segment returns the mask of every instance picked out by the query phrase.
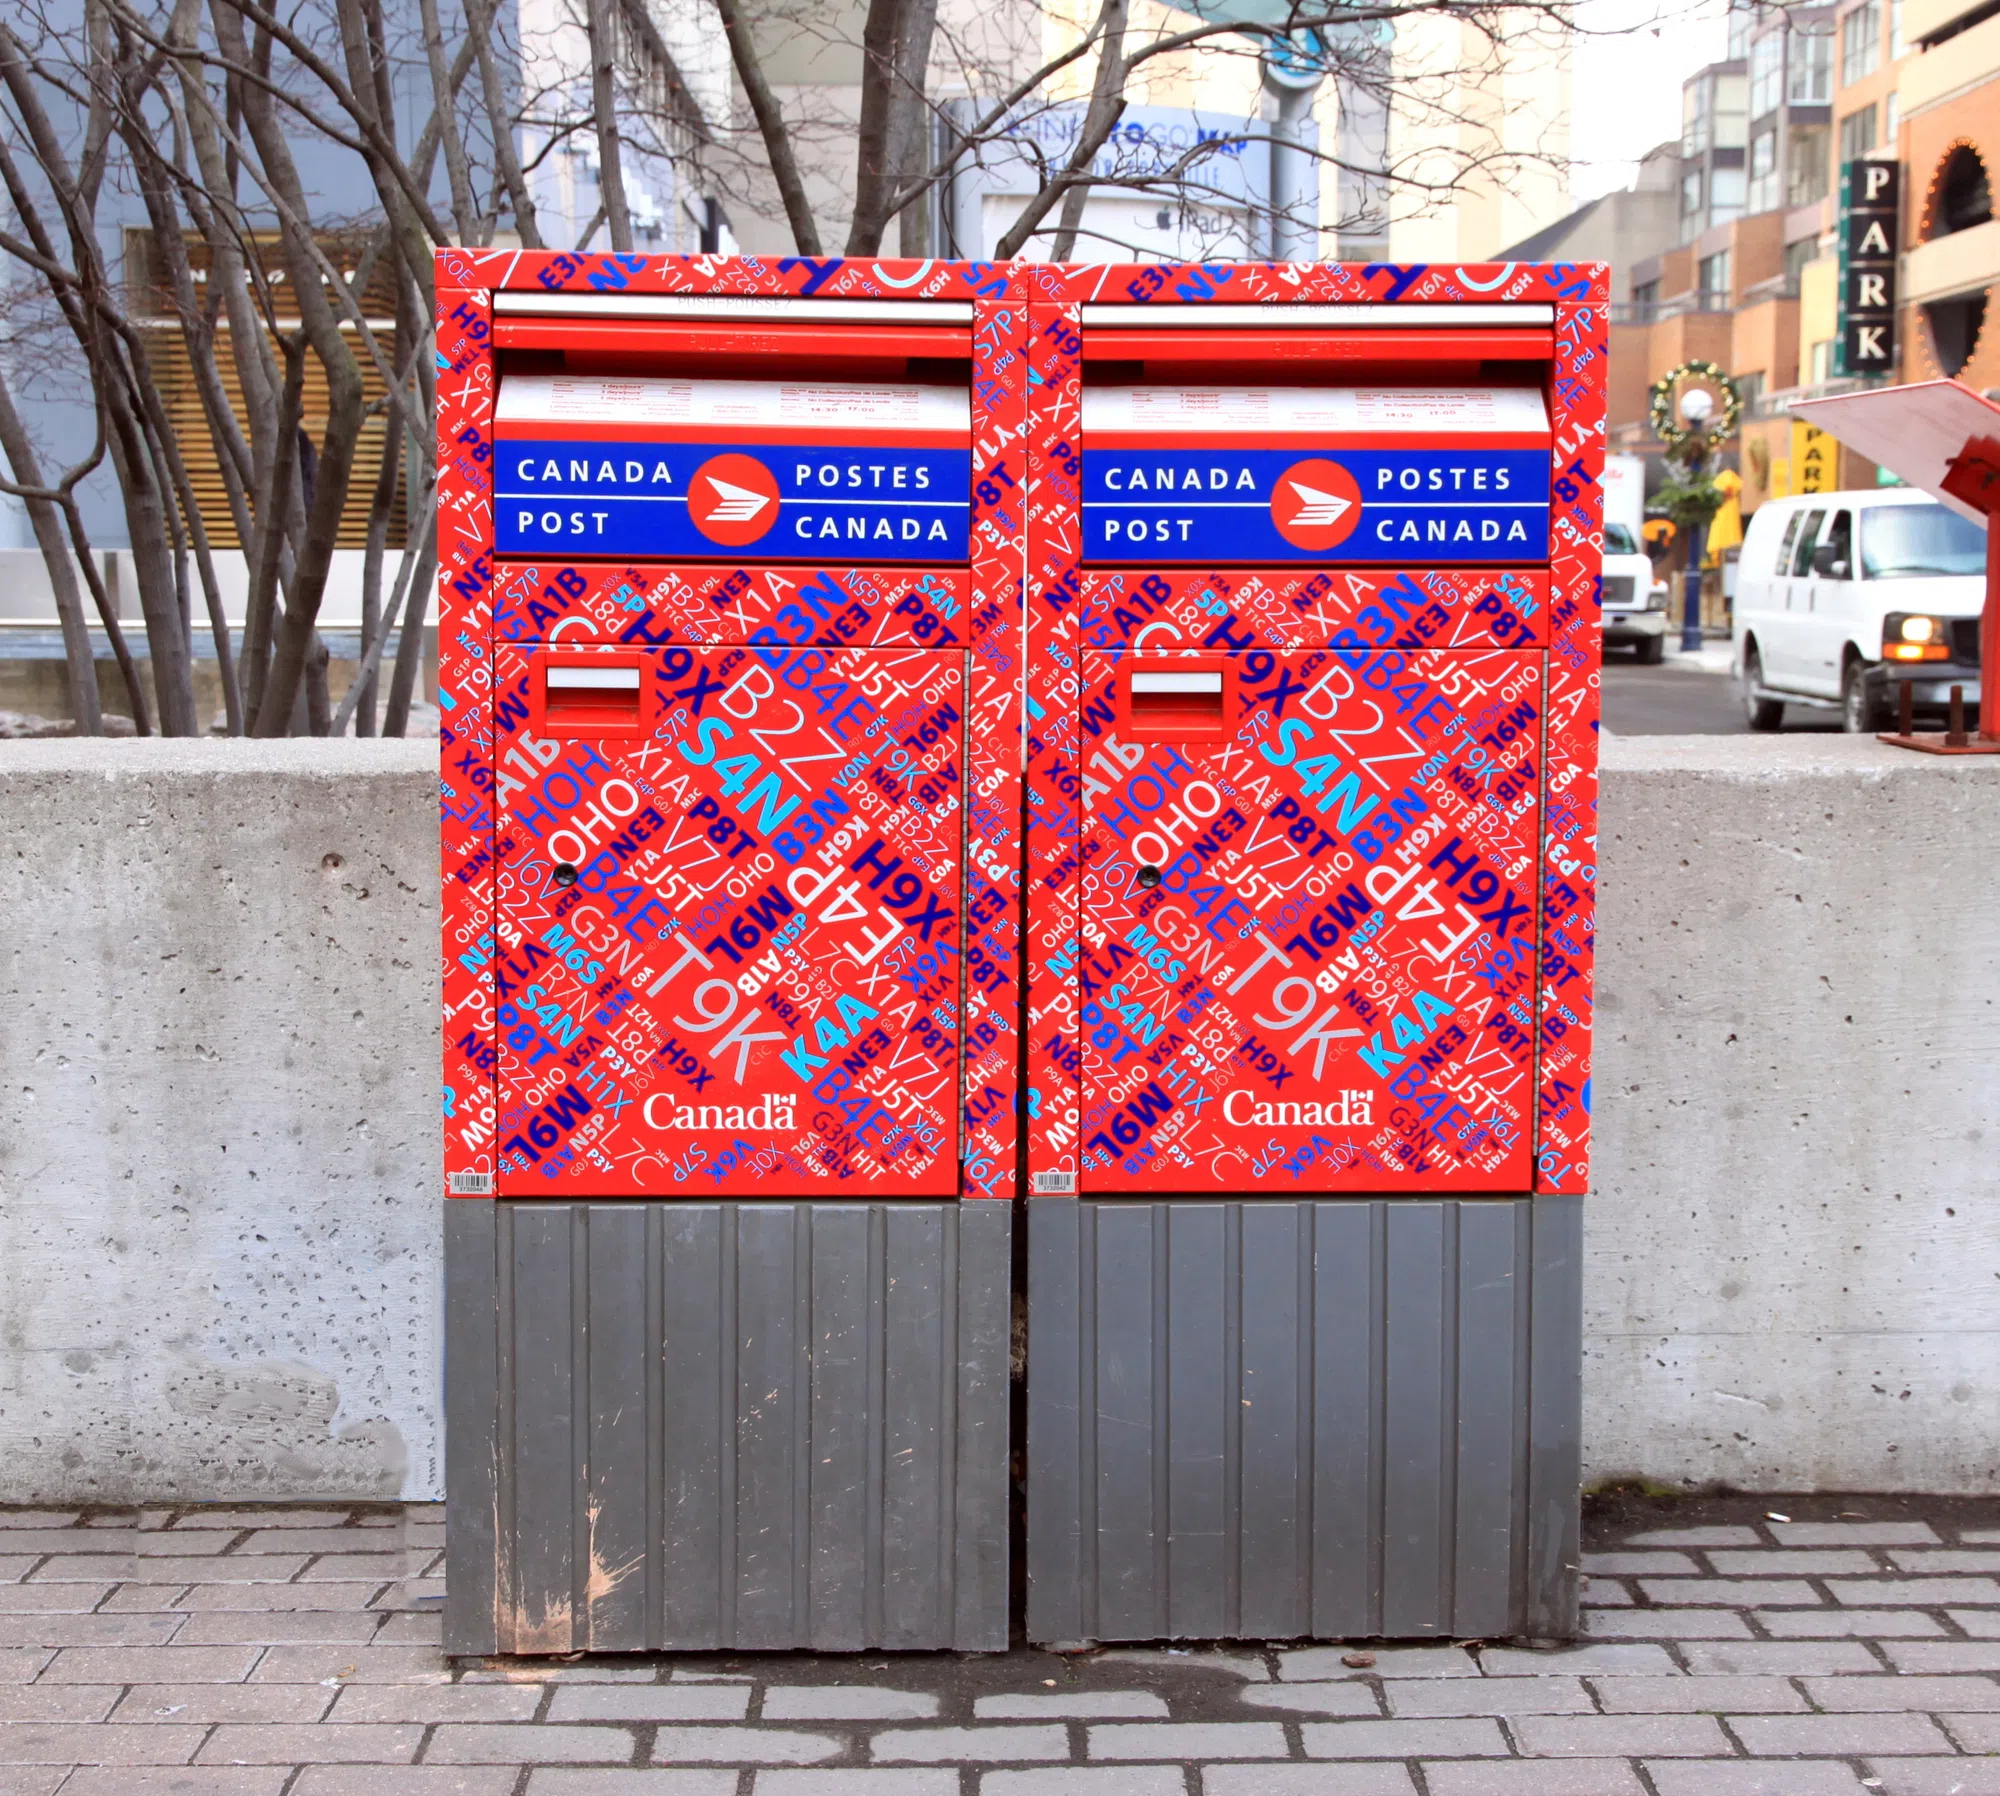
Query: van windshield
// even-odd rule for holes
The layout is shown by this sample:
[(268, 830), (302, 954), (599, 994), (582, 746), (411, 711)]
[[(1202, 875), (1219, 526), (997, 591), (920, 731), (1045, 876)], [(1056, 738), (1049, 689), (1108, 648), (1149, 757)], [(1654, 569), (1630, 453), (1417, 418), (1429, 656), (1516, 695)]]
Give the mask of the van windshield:
[(1875, 579), (1951, 575), (1975, 575), (1985, 571), (1986, 535), (1979, 527), (1940, 504), (1874, 507), (1864, 513), (1861, 554), (1863, 578)]
[(1622, 523), (1606, 522), (1603, 528), (1605, 554), (1632, 555), (1641, 553), (1628, 529)]

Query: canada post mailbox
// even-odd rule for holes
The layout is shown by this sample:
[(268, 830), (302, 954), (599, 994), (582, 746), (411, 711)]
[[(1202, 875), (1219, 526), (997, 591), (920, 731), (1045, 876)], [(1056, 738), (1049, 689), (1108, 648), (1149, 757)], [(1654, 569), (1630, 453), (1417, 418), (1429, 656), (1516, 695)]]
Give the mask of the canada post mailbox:
[(1046, 276), (1031, 321), (1038, 463), (1029, 546), (1029, 1637), (1563, 1634), (1574, 1630), (1576, 1209), (1586, 1108), (1603, 307), (1589, 278), (1562, 297), (1544, 271), (1351, 269), (1203, 270), (1167, 284), (1145, 269)]
[(451, 1642), (458, 1651), (1005, 1645), (1009, 1205), (1015, 1171), (1023, 325), (1002, 278), (958, 264), (855, 264), (837, 281), (797, 264), (449, 252), (440, 259), (440, 535), (445, 751), (447, 1226), (453, 1279)]

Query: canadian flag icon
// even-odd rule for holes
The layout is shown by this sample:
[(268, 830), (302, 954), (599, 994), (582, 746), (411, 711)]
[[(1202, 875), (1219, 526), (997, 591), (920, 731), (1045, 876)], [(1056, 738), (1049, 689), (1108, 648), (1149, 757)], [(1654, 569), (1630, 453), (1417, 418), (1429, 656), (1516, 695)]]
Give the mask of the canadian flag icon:
[(689, 482), (689, 515), (697, 530), (712, 541), (728, 547), (742, 547), (760, 540), (777, 520), (782, 501), (775, 477), (760, 460), (743, 453), (725, 453), (710, 458), (697, 469)]
[(1316, 458), (1293, 463), (1276, 478), (1270, 501), (1271, 520), (1281, 536), (1295, 547), (1310, 552), (1324, 552), (1341, 544), (1360, 524), (1363, 506), (1358, 484), (1344, 466), (1330, 460)]

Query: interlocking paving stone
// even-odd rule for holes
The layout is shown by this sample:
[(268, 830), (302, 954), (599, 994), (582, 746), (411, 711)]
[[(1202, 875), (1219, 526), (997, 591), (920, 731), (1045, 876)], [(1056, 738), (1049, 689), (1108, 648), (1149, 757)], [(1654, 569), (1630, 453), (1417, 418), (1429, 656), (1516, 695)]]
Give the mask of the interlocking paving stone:
[(1887, 1557), (1897, 1569), (1911, 1574), (1930, 1575), (1945, 1573), (2000, 1573), (2000, 1550), (1909, 1549), (1888, 1551)]
[(1850, 1640), (1718, 1642), (1693, 1642), (1681, 1649), (1689, 1671), (1696, 1674), (1793, 1676), (1881, 1671), (1881, 1663), (1863, 1642)]
[(216, 1611), (192, 1614), (174, 1639), (175, 1646), (226, 1644), (330, 1644), (359, 1645), (374, 1641), (380, 1630), (380, 1618), (362, 1611)]
[(336, 1528), (344, 1524), (351, 1512), (343, 1509), (313, 1509), (210, 1507), (198, 1506), (178, 1515), (170, 1522), (170, 1531), (224, 1530), (232, 1533), (262, 1529), (312, 1530)]
[[(10, 1556), (0, 1555), (0, 1581), (11, 1582), (20, 1579), (38, 1562), (38, 1555)], [(0, 1544), (4, 1544), (4, 1539), (0, 1539)]]
[[(148, 1614), (163, 1614), (171, 1611), (186, 1612), (190, 1607), (183, 1599), (190, 1586), (182, 1584), (156, 1585), (132, 1581), (116, 1585), (96, 1611), (101, 1614), (143, 1613)], [(246, 1589), (269, 1589), (278, 1587), (256, 1586), (232, 1587)], [(50, 1586), (51, 1589), (76, 1587)]]
[[(1589, 1639), (1748, 1639), (1753, 1635), (1741, 1612), (1733, 1609), (1640, 1609), (1586, 1612), (1583, 1631)], [(1808, 1615), (1814, 1611), (1789, 1611), (1793, 1614)], [(1833, 1614), (1828, 1609), (1816, 1613)]]
[(1947, 1673), (1979, 1671), (2000, 1671), (2000, 1640), (1976, 1640), (1964, 1641), (1943, 1640), (1939, 1641), (1886, 1641), (1882, 1649), (1897, 1672)]
[(1946, 1631), (1936, 1619), (1918, 1610), (1848, 1610), (1844, 1611), (1755, 1611), (1755, 1619), (1770, 1634), (1785, 1638), (1840, 1637), (1942, 1637)]
[(303, 1584), (223, 1584), (194, 1582), (175, 1606), (195, 1612), (216, 1611), (343, 1611), (367, 1612), (371, 1600), (382, 1587), (379, 1581)]
[(1837, 1711), (2000, 1711), (2000, 1683), (1988, 1675), (1970, 1674), (1962, 1676), (1903, 1676), (1810, 1678), (1803, 1680), (1807, 1692), (1819, 1708)]
[[(416, 1556), (400, 1551), (384, 1551), (373, 1553), (328, 1554), (313, 1560), (300, 1575), (300, 1582), (311, 1583), (333, 1581), (365, 1581), (372, 1578), (383, 1582), (419, 1574), (423, 1568)], [(223, 1563), (234, 1565), (239, 1561), (231, 1560)], [(426, 1560), (431, 1556), (426, 1552), (421, 1558)], [(257, 1563), (246, 1559), (245, 1564)]]
[(1581, 1570), (1587, 1575), (1627, 1576), (1650, 1575), (1698, 1575), (1701, 1568), (1689, 1554), (1670, 1551), (1638, 1551), (1626, 1552), (1582, 1553)]
[(1425, 1763), (1424, 1770), (1431, 1796), (1644, 1796), (1637, 1774), (1622, 1760), (1539, 1760), (1531, 1762)]
[(839, 1756), (847, 1747), (846, 1739), (825, 1733), (743, 1727), (662, 1725), (655, 1737), (652, 1758), (654, 1763), (808, 1763)]
[(64, 1649), (43, 1675), (44, 1682), (104, 1684), (183, 1682), (232, 1682), (242, 1680), (259, 1658), (259, 1648), (248, 1646), (143, 1646), (135, 1647), (76, 1647)]
[(1930, 1525), (1921, 1521), (1857, 1522), (1836, 1521), (1832, 1522), (1794, 1522), (1769, 1524), (1774, 1537), (1785, 1546), (1898, 1546), (1939, 1544), (1939, 1538)]
[(587, 1770), (568, 1768), (539, 1768), (532, 1773), (528, 1785), (529, 1796), (735, 1796), (738, 1780), (735, 1770), (662, 1769), (642, 1770)]
[(1637, 1643), (1605, 1643), (1543, 1651), (1515, 1648), (1495, 1648), (1484, 1651), (1480, 1661), (1487, 1677), (1508, 1676), (1578, 1675), (1599, 1676), (1674, 1674), (1679, 1668), (1663, 1646)]
[(1195, 1650), (1179, 1648), (1119, 1648), (1097, 1655), (1093, 1664), (1132, 1664), (1157, 1669), (1194, 1669), (1234, 1676), (1253, 1682), (1268, 1681), (1272, 1674), (1263, 1656), (1227, 1650)]
[(69, 1612), (87, 1613), (95, 1609), (115, 1587), (101, 1581), (67, 1582), (47, 1584), (0, 1583), (0, 1614)]
[(32, 1648), (0, 1649), (0, 1686), (31, 1682), (45, 1665), (54, 1655), (52, 1649)]
[(1828, 1587), (1842, 1604), (1868, 1604), (1903, 1603), (1915, 1606), (1936, 1606), (1954, 1603), (2000, 1603), (2000, 1583), (1991, 1578), (1955, 1576), (1931, 1578), (1881, 1578), (1833, 1580)]
[(1656, 1713), (1583, 1716), (1518, 1716), (1509, 1721), (1515, 1740), (1524, 1754), (1542, 1756), (1608, 1757), (1641, 1755), (1680, 1756), (1724, 1756), (1731, 1750), (1718, 1722), (1709, 1715)]
[(32, 1767), (28, 1766), (0, 1766), (0, 1796), (54, 1796), (60, 1784), (74, 1774), (74, 1768), (67, 1766)]
[(132, 1540), (128, 1535), (67, 1528), (24, 1528), (8, 1532), (4, 1538), (4, 1549), (11, 1554), (95, 1554), (131, 1556)]
[(1726, 1604), (1788, 1606), (1824, 1606), (1825, 1598), (1810, 1584), (1801, 1579), (1646, 1579), (1640, 1580), (1641, 1588), (1653, 1603), (1660, 1606), (1710, 1606)]
[(1960, 1756), (1950, 1758), (1869, 1760), (1869, 1775), (1880, 1780), (1880, 1786), (1873, 1796), (2000, 1796), (2000, 1758), (1979, 1759)]
[(1087, 1729), (1088, 1757), (1093, 1760), (1134, 1760), (1269, 1759), (1290, 1756), (1282, 1725), (1272, 1722), (1095, 1724)]
[(216, 1728), (197, 1757), (200, 1764), (339, 1763), (406, 1764), (415, 1758), (425, 1731), (417, 1725), (381, 1726), (227, 1724)]
[[(1092, 1719), (1167, 1719), (1170, 1712), (1165, 1700), (1154, 1692), (1133, 1690), (1107, 1690), (984, 1695), (974, 1699), (974, 1715), (979, 1720)], [(1245, 1701), (1254, 1701), (1266, 1692), (1245, 1690)], [(771, 1692), (766, 1694), (767, 1715)]]
[(1872, 1575), (1883, 1569), (1868, 1552), (1853, 1549), (1841, 1550), (1780, 1549), (1776, 1550), (1718, 1550), (1706, 1554), (1711, 1568), (1717, 1574), (1732, 1577), (1790, 1576), (1798, 1577)]
[(634, 1752), (634, 1737), (630, 1729), (599, 1726), (554, 1727), (529, 1723), (524, 1725), (448, 1724), (436, 1728), (425, 1751), (426, 1763), (503, 1764), (580, 1762), (629, 1763)]
[[(1455, 1646), (1363, 1647), (1333, 1645), (1279, 1653), (1280, 1677), (1287, 1681), (1339, 1680), (1356, 1677), (1451, 1677), (1479, 1675), (1479, 1665), (1468, 1652)], [(1370, 1653), (1374, 1662), (1363, 1668), (1346, 1667), (1342, 1659), (1358, 1652)]]
[(1953, 1609), (1947, 1611), (1953, 1621), (1967, 1633), (1977, 1639), (2000, 1638), (2000, 1612), (1989, 1610), (1963, 1610)]
[(1595, 1687), (1605, 1711), (1619, 1713), (1774, 1713), (1803, 1711), (1809, 1706), (1798, 1690), (1783, 1677), (1678, 1676), (1654, 1678), (1606, 1678)]
[(752, 1788), (761, 1796), (958, 1796), (959, 1778), (957, 1771), (943, 1767), (864, 1768), (826, 1767), (759, 1770)]
[(1210, 1765), (1200, 1772), (1202, 1796), (1414, 1796), (1415, 1787), (1408, 1771), (1400, 1764), (1381, 1762), (1332, 1762), (1315, 1764)]
[(288, 1796), (511, 1796), (519, 1774), (517, 1767), (408, 1766), (395, 1768), (393, 1772), (355, 1767), (322, 1766), (306, 1768)]
[[(204, 1557), (153, 1557), (131, 1560), (131, 1569), (121, 1575), (156, 1582), (286, 1583), (309, 1562), (303, 1555), (270, 1555), (241, 1559), (219, 1555)], [(33, 1575), (31, 1582), (49, 1582), (61, 1579), (101, 1579), (108, 1575), (100, 1563), (85, 1555), (52, 1555)]]
[(184, 1765), (191, 1760), (208, 1730), (200, 1725), (157, 1726), (24, 1723), (0, 1726), (0, 1764)]
[[(92, 1722), (107, 1719), (122, 1693), (118, 1686), (41, 1684), (30, 1687), (12, 1686), (0, 1687), (0, 1723), (35, 1722)], [(146, 1715), (128, 1714), (119, 1717), (123, 1722), (155, 1718)], [(187, 1722), (195, 1717), (180, 1715), (171, 1718)]]
[[(1342, 1682), (1288, 1683), (1247, 1687), (1239, 1694), (1245, 1706), (1309, 1715), (1377, 1716), (1382, 1712), (1371, 1684), (1359, 1679)], [(1384, 1687), (1392, 1689), (1481, 1683), (1485, 1680), (1455, 1679), (1395, 1679)], [(1447, 1714), (1478, 1711), (1447, 1710)]]
[(1658, 1796), (1870, 1796), (1853, 1768), (1834, 1762), (1746, 1761), (1704, 1763), (1647, 1762), (1646, 1767)]
[[(311, 1723), (324, 1718), (335, 1693), (312, 1685), (191, 1684), (137, 1685), (125, 1692), (112, 1719), (122, 1722), (185, 1723), (262, 1722)], [(103, 1686), (72, 1686), (79, 1691), (100, 1691)]]
[(1061, 1725), (1002, 1725), (982, 1728), (950, 1727), (889, 1729), (875, 1733), (868, 1745), (875, 1761), (924, 1763), (1039, 1760), (1064, 1760), (1070, 1757), (1068, 1733)]
[(1378, 1758), (1508, 1756), (1508, 1748), (1497, 1721), (1490, 1718), (1370, 1720), (1304, 1724), (1301, 1733), (1308, 1758)]
[[(564, 1665), (538, 1660), (524, 1660), (474, 1664), (460, 1681), (470, 1683), (587, 1683), (620, 1682), (654, 1683), (658, 1681), (658, 1669), (650, 1663), (607, 1663)], [(441, 1657), (434, 1662), (442, 1665)]]
[(1636, 1600), (1623, 1582), (1603, 1577), (1584, 1577), (1581, 1587), (1581, 1602), (1587, 1608), (1616, 1607), (1631, 1607)]
[(31, 1509), (0, 1511), (0, 1528), (11, 1531), (67, 1529), (78, 1520), (80, 1512), (75, 1510)]
[[(160, 1769), (142, 1770), (81, 1766), (61, 1786), (65, 1796), (277, 1796), (292, 1773), (290, 1767), (202, 1767), (198, 1769)], [(381, 1796), (378, 1771), (375, 1796)]]
[(1721, 1525), (1654, 1529), (1630, 1535), (1624, 1544), (1629, 1547), (1645, 1547), (1658, 1546), (1682, 1549), (1699, 1549), (1741, 1546), (1752, 1547), (1764, 1545), (1762, 1538), (1753, 1527), (1739, 1525)]
[(236, 1554), (294, 1554), (383, 1553), (393, 1551), (404, 1536), (401, 1530), (364, 1530), (339, 1527), (312, 1528), (258, 1528), (231, 1549)]
[(599, 1721), (741, 1721), (748, 1713), (751, 1691), (748, 1685), (667, 1685), (598, 1684), (557, 1687), (548, 1718), (552, 1722)]
[(771, 1686), (765, 1690), (761, 1712), (762, 1719), (817, 1721), (926, 1720), (938, 1715), (939, 1701), (937, 1694), (860, 1685), (827, 1685), (823, 1686)]
[(1963, 1529), (1960, 1534), (1960, 1541), (1966, 1545), (2000, 1544), (2000, 1529)]
[(450, 1674), (437, 1650), (421, 1647), (314, 1645), (281, 1645), (267, 1648), (250, 1675), (255, 1682), (317, 1682), (332, 1678), (344, 1682), (448, 1682)]
[[(397, 1686), (393, 1685), (355, 1685), (341, 1689), (327, 1718), (333, 1721), (359, 1723), (523, 1722), (532, 1719), (541, 1700), (541, 1691), (533, 1686), (462, 1685)], [(314, 1689), (318, 1686), (252, 1685), (245, 1688), (277, 1691)]]
[[(1182, 1768), (1163, 1765), (1116, 1765), (1087, 1767), (1069, 1766), (986, 1772), (979, 1782), (981, 1796), (1181, 1796), (1188, 1785)], [(857, 1788), (852, 1796), (869, 1796), (869, 1792)]]
[[(1960, 1748), (1969, 1753), (1987, 1754), (2000, 1753), (2000, 1717), (1992, 1713), (1960, 1713), (1940, 1712), (1939, 1720)], [(1866, 1749), (1871, 1752), (1882, 1750), (1871, 1743)], [(1937, 1706), (1943, 1712), (1948, 1706), (1940, 1702)]]
[(1732, 1717), (1729, 1724), (1751, 1754), (1762, 1756), (1826, 1756), (1906, 1754), (1925, 1755), (1949, 1749), (1951, 1743), (1927, 1715), (1867, 1713)]
[[(1589, 1713), (1594, 1705), (1579, 1678), (1558, 1675), (1535, 1678), (1504, 1677), (1475, 1680), (1402, 1681), (1384, 1688), (1391, 1714), (1400, 1719), (1448, 1716), (1511, 1715), (1526, 1713)], [(1608, 1678), (1606, 1687), (1628, 1681)]]
[(164, 1644), (181, 1625), (184, 1618), (179, 1613), (99, 1614), (0, 1615), (0, 1647), (63, 1648), (90, 1646), (142, 1646)]

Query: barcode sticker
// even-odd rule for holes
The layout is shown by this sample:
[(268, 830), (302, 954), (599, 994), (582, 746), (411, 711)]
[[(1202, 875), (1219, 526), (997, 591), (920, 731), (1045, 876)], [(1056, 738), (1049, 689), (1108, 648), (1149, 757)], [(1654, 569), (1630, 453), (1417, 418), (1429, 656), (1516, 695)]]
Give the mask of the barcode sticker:
[(456, 1172), (449, 1175), (448, 1188), (452, 1196), (489, 1196), (493, 1194), (494, 1184), (494, 1174), (481, 1172)]
[(1062, 1171), (1046, 1171), (1033, 1174), (1033, 1189), (1039, 1195), (1075, 1195), (1077, 1175), (1073, 1172)]

